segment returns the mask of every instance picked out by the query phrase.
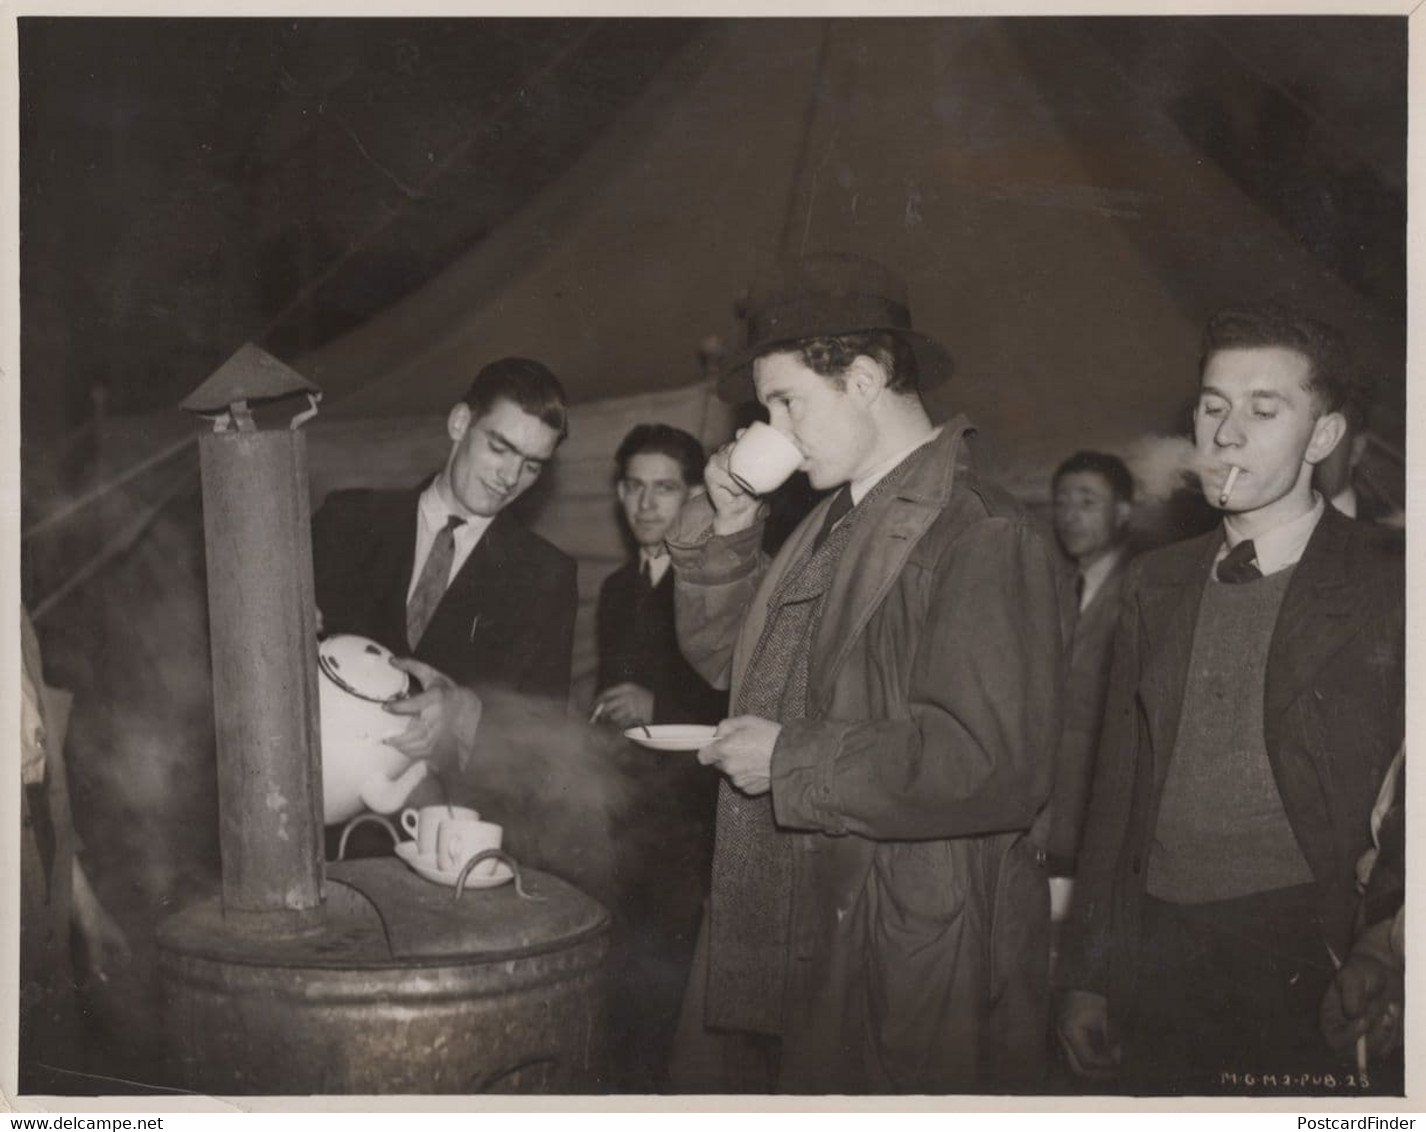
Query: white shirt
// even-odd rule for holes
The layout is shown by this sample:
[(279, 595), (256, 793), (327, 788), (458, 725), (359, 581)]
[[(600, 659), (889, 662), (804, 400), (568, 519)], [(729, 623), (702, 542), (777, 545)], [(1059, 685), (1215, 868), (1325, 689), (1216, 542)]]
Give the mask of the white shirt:
[(407, 601), (411, 600), (438, 531), (444, 528), (452, 514), (465, 520), (454, 532), (454, 553), (446, 585), (455, 577), (493, 520), (493, 516), (465, 516), (450, 507), (438, 489), (439, 479), (431, 483), (421, 495), (418, 508), (416, 541), (412, 572), (408, 586)]
[(911, 454), (940, 435), (942, 428), (936, 427), (928, 435), (893, 455), (866, 474), (850, 483), (850, 492), (853, 505), (858, 504), (877, 483)]
[(1084, 582), (1079, 606), (1080, 612), (1089, 606), (1095, 595), (1123, 557), (1124, 551), (1123, 547), (1116, 547), (1079, 573)]
[(671, 556), (666, 552), (660, 553), (656, 558), (647, 549), (640, 547), (639, 552), (640, 564), (648, 563), (649, 575), (652, 585), (656, 587), (667, 572), (671, 565)]
[[(1307, 513), (1253, 538), (1256, 564), (1263, 575), (1268, 576), (1294, 565), (1300, 560), (1316, 526), (1325, 510), (1325, 504), (1320, 494), (1313, 492), (1314, 506)], [(1232, 515), (1224, 519), (1225, 542), (1215, 559), (1215, 581), (1217, 563), (1222, 560), (1233, 547), (1248, 537), (1235, 529)]]

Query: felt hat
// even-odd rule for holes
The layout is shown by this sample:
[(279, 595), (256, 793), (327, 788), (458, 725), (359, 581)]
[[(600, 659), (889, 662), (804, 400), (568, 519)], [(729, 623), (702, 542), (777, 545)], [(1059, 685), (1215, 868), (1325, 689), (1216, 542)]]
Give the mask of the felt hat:
[(946, 380), (954, 370), (952, 356), (937, 340), (913, 330), (906, 283), (891, 269), (871, 259), (847, 253), (824, 253), (808, 256), (765, 273), (754, 283), (744, 306), (747, 342), (728, 359), (719, 373), (717, 389), (720, 399), (734, 403), (755, 397), (751, 365), (757, 357), (807, 339), (872, 331), (890, 331), (907, 342), (917, 358), (918, 387), (926, 390)]

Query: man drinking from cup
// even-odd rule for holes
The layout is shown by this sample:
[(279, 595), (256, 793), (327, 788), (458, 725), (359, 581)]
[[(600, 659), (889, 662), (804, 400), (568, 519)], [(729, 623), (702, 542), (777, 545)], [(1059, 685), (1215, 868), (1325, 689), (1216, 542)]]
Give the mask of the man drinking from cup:
[(675, 1045), (672, 1083), (686, 1091), (945, 1093), (1032, 1085), (1042, 1061), (1048, 934), (1047, 888), (1038, 853), (1024, 837), (1049, 790), (1069, 608), (1052, 555), (1011, 497), (977, 470), (968, 420), (934, 427), (919, 392), (950, 374), (950, 357), (936, 341), (912, 330), (904, 285), (886, 267), (857, 256), (808, 256), (756, 287), (748, 305), (748, 343), (719, 383), (725, 400), (756, 395), (780, 435), (815, 489), (837, 489), (811, 512), (770, 563), (760, 550), (764, 510), (757, 492), (771, 489), (774, 454), (745, 462), (741, 440), (716, 452), (705, 470), (708, 498), (690, 502), (668, 541), (675, 565), (679, 639), (685, 655), (716, 685), (732, 684), (732, 714), (698, 758), (723, 772), (710, 899)]

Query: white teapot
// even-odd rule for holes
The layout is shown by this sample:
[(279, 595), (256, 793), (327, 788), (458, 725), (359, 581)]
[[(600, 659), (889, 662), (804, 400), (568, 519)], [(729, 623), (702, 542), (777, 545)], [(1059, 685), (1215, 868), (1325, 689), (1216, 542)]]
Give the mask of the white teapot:
[(397, 811), (430, 769), (424, 760), (412, 760), (383, 741), (406, 730), (410, 718), (386, 711), (383, 705), (407, 694), (412, 683), (408, 674), (391, 665), (392, 652), (373, 641), (356, 635), (332, 635), (319, 643), (319, 696), (325, 825), (343, 823), (365, 810), (385, 815)]

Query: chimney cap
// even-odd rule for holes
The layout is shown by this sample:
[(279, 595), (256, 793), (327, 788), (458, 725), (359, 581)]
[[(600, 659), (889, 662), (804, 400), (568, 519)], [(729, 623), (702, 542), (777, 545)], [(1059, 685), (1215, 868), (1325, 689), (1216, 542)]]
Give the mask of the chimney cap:
[(319, 388), (292, 368), (249, 341), (243, 345), (196, 389), (183, 400), (180, 407), (185, 411), (203, 414), (222, 413), (235, 403), (268, 400), (303, 393), (321, 394)]

